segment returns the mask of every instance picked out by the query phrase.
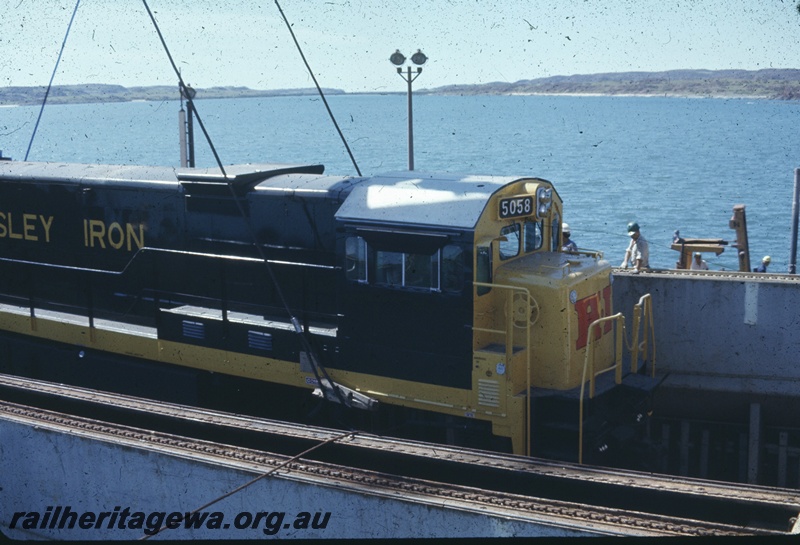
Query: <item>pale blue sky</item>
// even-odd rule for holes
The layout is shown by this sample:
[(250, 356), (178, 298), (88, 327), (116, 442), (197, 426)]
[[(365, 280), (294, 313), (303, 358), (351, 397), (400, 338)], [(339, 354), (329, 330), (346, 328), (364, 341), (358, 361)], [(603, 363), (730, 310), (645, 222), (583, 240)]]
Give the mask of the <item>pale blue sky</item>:
[[(282, 6), (321, 85), (351, 91), (402, 91), (406, 88), (387, 58), (398, 48), (408, 56), (421, 47), (430, 59), (414, 88), (466, 83), (507, 82), (555, 75), (629, 71), (658, 71), (671, 69), (800, 68), (800, 19), (795, 0), (381, 0), (280, 0)], [(232, 85), (263, 89), (307, 87), (313, 86), (273, 0), (148, 0), (186, 82), (198, 87)], [(175, 85), (176, 79), (140, 0), (82, 0), (54, 83), (116, 83), (124, 85)], [(47, 85), (76, 1), (72, 0), (6, 0), (0, 20), (0, 86)]]

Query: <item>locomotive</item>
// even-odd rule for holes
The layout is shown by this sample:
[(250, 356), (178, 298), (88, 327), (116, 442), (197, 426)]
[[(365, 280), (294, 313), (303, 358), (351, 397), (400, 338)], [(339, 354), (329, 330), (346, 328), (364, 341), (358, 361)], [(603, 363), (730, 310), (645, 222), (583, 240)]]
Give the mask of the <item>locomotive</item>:
[(436, 431), (435, 440), (486, 446), (521, 454), (598, 462), (636, 435), (646, 417), (655, 381), (647, 372), (636, 340), (631, 355), (621, 356), (626, 319), (612, 310), (612, 269), (597, 251), (562, 252), (563, 203), (551, 182), (535, 177), (434, 174), (406, 171), (368, 177), (326, 176), (322, 165), (251, 164), (212, 168), (17, 162), (0, 160), (0, 363), (2, 371), (125, 392), (141, 382), (176, 398), (191, 390), (212, 391), (223, 377), (241, 382), (240, 403), (279, 410), (294, 402), (305, 408), (315, 392), (323, 406), (365, 415), (360, 424), (388, 417), (398, 429), (412, 420)]

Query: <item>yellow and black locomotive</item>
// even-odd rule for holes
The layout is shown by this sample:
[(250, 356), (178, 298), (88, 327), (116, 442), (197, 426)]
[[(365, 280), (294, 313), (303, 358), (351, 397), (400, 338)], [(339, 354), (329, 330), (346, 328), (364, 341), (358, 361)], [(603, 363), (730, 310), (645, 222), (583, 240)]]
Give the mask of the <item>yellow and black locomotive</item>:
[(310, 397), (300, 389), (312, 390), (331, 403), (379, 414), (386, 410), (443, 430), (436, 439), (458, 442), (463, 430), (484, 430), (491, 446), (519, 453), (591, 460), (632, 435), (646, 412), (652, 383), (640, 373), (639, 356), (621, 356), (623, 319), (611, 311), (611, 266), (595, 251), (561, 252), (562, 201), (549, 181), (530, 177), (464, 176), (402, 172), (371, 177), (325, 176), (321, 165), (236, 165), (221, 170), (0, 161), (0, 365), (4, 371), (96, 386), (124, 392), (141, 383), (169, 398), (224, 377), (238, 377), (249, 385), (240, 403), (283, 409), (289, 399)]

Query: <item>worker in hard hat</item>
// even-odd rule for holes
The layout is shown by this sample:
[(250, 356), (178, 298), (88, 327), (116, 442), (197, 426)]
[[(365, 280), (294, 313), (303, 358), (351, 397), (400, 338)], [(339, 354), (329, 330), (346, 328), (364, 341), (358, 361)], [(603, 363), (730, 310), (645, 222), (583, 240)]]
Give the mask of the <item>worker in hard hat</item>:
[(768, 267), (771, 262), (771, 257), (769, 256), (764, 256), (762, 259), (761, 265), (753, 270), (756, 272), (766, 273)]
[(577, 244), (571, 240), (571, 233), (570, 226), (566, 223), (562, 223), (562, 252), (576, 253), (578, 250)]
[(702, 259), (702, 254), (699, 252), (695, 252), (690, 266), (690, 270), (707, 270), (709, 269), (708, 265), (706, 261)]
[(637, 273), (649, 268), (649, 247), (645, 238), (641, 235), (639, 225), (635, 221), (627, 224), (628, 235), (632, 238), (626, 252), (621, 267), (626, 268), (632, 265)]

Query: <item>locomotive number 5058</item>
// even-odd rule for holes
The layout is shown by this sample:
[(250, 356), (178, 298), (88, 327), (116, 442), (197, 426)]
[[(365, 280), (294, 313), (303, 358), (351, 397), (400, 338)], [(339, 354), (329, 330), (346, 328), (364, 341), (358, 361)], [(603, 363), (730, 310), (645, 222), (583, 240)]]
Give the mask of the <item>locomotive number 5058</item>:
[(530, 215), (533, 210), (533, 196), (523, 196), (525, 197), (520, 197), (501, 199), (499, 202), (499, 216), (501, 219), (524, 216)]

